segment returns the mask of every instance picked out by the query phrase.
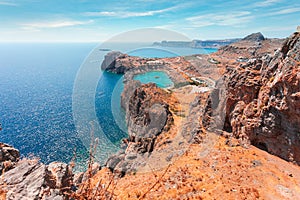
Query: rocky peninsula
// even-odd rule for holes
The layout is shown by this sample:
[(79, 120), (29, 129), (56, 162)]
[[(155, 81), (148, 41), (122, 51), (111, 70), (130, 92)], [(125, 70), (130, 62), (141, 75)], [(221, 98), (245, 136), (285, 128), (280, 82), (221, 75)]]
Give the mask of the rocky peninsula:
[(170, 47), (183, 48), (220, 48), (220, 47), (228, 45), (232, 43), (237, 42), (241, 39), (237, 38), (235, 39), (216, 40), (201, 40), (183, 41), (168, 41), (154, 42), (153, 45), (154, 46)]
[[(267, 39), (260, 33), (251, 34), (243, 39), (223, 47), (213, 54), (184, 56), (169, 58), (143, 58), (131, 56), (118, 52), (111, 52), (106, 55), (101, 68), (110, 72), (124, 74), (124, 90), (121, 97), (121, 103), (126, 113), (126, 121), (128, 128), (128, 137), (122, 140), (122, 150), (109, 158), (105, 165), (101, 167), (91, 161), (88, 172), (73, 175), (72, 164), (54, 163), (47, 166), (36, 161), (27, 159), (20, 159), (19, 152), (9, 145), (0, 144), (0, 166), (3, 172), (1, 180), (1, 194), (8, 199), (19, 199), (24, 196), (30, 199), (202, 199), (300, 199), (300, 193), (300, 40), (300, 33), (296, 32), (286, 39)], [(160, 88), (154, 83), (143, 84), (133, 78), (137, 74), (150, 71), (164, 71), (172, 80), (175, 86), (168, 88)]]

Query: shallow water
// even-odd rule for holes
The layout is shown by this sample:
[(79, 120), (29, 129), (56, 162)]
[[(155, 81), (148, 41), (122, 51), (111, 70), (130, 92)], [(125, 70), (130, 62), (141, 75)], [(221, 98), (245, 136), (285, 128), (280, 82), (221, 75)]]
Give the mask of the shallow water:
[(138, 80), (142, 83), (146, 84), (147, 83), (155, 83), (158, 87), (163, 88), (165, 88), (173, 86), (173, 82), (172, 81), (166, 73), (162, 71), (151, 71), (149, 72), (148, 72), (134, 76), (134, 80)]

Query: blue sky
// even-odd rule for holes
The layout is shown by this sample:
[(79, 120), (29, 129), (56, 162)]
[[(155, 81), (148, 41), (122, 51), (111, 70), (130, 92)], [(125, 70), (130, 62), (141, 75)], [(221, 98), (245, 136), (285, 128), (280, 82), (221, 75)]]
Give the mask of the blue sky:
[(13, 0), (0, 0), (0, 41), (73, 41), (78, 42), (91, 41), (100, 42), (108, 39), (112, 36), (123, 32), (135, 29), (152, 27), (170, 29), (184, 34), (192, 39), (217, 39), (243, 37), (249, 33), (261, 31), (266, 37), (286, 37), (296, 30), (297, 25), (300, 25), (300, 0), (252, 0), (236, 1), (230, 0), (226, 1), (222, 0), (180, 0), (132, 0), (128, 1), (112, 0)]

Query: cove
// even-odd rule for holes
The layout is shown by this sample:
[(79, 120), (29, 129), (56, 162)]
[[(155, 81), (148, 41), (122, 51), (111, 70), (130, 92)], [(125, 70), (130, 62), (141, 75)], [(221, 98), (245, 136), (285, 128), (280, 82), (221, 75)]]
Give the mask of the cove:
[(138, 74), (134, 76), (134, 80), (137, 80), (144, 84), (151, 83), (155, 83), (158, 87), (163, 88), (165, 88), (172, 87), (174, 84), (170, 78), (167, 74), (166, 72), (160, 71), (149, 71), (151, 72), (141, 73), (143, 74)]

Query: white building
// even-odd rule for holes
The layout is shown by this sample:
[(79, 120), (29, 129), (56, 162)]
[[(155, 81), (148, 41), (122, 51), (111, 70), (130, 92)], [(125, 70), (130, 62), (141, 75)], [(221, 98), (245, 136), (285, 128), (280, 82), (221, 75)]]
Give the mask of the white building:
[(154, 60), (156, 61), (148, 61), (147, 64), (152, 65), (163, 65), (164, 63), (160, 61)]

